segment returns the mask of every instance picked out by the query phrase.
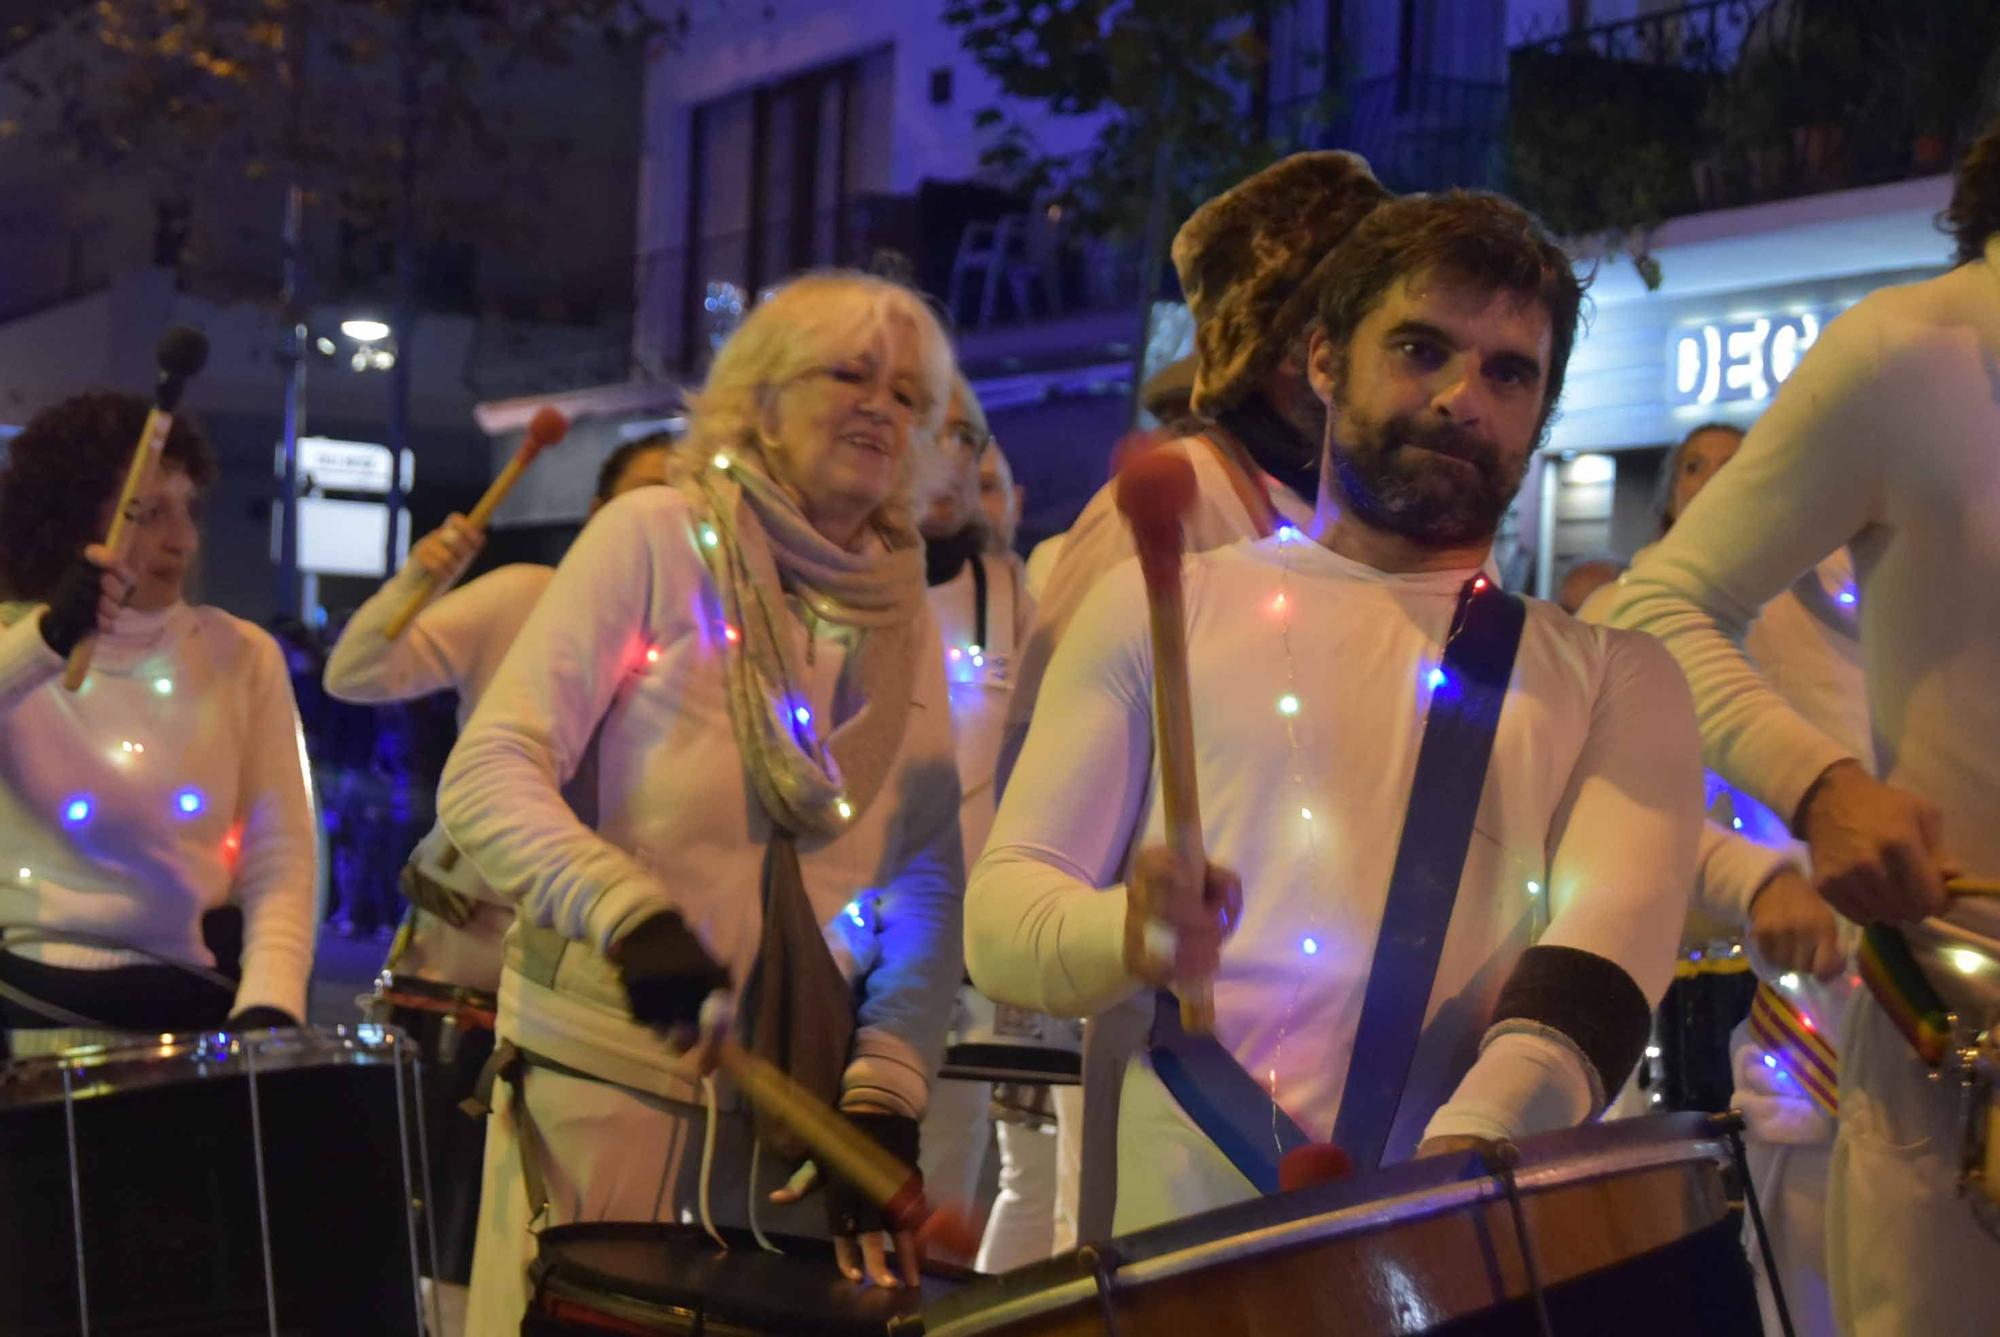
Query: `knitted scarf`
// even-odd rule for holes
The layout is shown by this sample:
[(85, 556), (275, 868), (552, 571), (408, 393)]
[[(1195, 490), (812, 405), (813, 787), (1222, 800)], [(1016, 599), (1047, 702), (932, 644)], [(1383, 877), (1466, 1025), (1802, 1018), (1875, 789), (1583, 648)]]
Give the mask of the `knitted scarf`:
[[(727, 623), (736, 634), (725, 642), (725, 674), (733, 729), (754, 788), (775, 824), (800, 836), (832, 836), (862, 815), (876, 797), (903, 739), (916, 667), (912, 624), (924, 604), (924, 553), (914, 530), (874, 528), (859, 552), (838, 547), (811, 525), (795, 499), (752, 458), (739, 453), (725, 466), (706, 464), (680, 483), (702, 521), (697, 541), (719, 590)], [(787, 629), (788, 601), (795, 601), (809, 630), (821, 620), (860, 632), (836, 696), (837, 723), (814, 719), (806, 703), (804, 663)]]
[[(854, 996), (831, 955), (805, 889), (794, 842), (799, 835), (833, 836), (863, 814), (879, 793), (904, 736), (916, 666), (914, 620), (925, 604), (924, 555), (915, 531), (874, 528), (858, 553), (837, 546), (814, 529), (793, 497), (754, 460), (739, 453), (676, 480), (700, 517), (695, 539), (718, 587), (727, 624), (725, 676), (732, 727), (751, 782), (776, 828), (767, 847), (761, 882), (762, 933), (757, 959), (744, 985), (741, 1018), (748, 1046), (828, 1104), (839, 1099), (855, 1026)], [(831, 622), (859, 632), (836, 693), (830, 731), (806, 707), (804, 664), (788, 630), (788, 600), (796, 602), (811, 638), (815, 621)], [(782, 1123), (760, 1109), (752, 1112), (760, 1139), (786, 1160), (800, 1159), (807, 1149)]]

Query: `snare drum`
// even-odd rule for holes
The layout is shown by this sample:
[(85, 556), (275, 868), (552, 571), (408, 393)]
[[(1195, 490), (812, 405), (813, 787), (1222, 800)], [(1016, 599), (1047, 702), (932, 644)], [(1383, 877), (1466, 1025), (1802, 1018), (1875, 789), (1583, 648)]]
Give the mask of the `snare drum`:
[(82, 1049), (18, 1061), (0, 1070), (0, 1329), (14, 1337), (80, 1333), (225, 1334), (418, 1334), (424, 1330), (416, 1271), (429, 1246), (419, 1220), (424, 1148), (413, 1134), (418, 1072), (411, 1043), (377, 1027), (158, 1037), (157, 1042)]
[(968, 983), (960, 988), (955, 1019), (938, 1076), (945, 1079), (1073, 1086), (1081, 1080), (1082, 1022), (1057, 1018), (992, 1001)]
[(1946, 914), (1896, 932), (1873, 926), (1865, 932), (1860, 971), (1872, 993), (1925, 1062), (1962, 1090), (1960, 1184), (1982, 1226), (2000, 1238), (2000, 896), (1955, 895)]
[(494, 1048), (498, 997), (492, 992), (385, 971), (377, 980), (375, 993), (365, 1002), (369, 1020), (398, 1027), (416, 1043), (425, 1066), (424, 1126), (431, 1162), (432, 1214), (438, 1246), (435, 1278), (460, 1285), (469, 1283), (479, 1213), (485, 1128), (484, 1120), (467, 1115), (459, 1105), (475, 1094), (480, 1073)]
[(765, 1253), (745, 1231), (721, 1230), (731, 1247), (725, 1252), (697, 1225), (598, 1222), (553, 1227), (539, 1234), (539, 1254), (531, 1270), (532, 1298), (521, 1331), (523, 1337), (602, 1337), (606, 1332), (704, 1337), (788, 1337), (808, 1333), (829, 1337), (884, 1337), (892, 1320), (917, 1313), (921, 1305), (942, 1299), (957, 1283), (949, 1277), (926, 1275), (922, 1291), (888, 1291), (847, 1281), (836, 1269), (828, 1241), (769, 1236), (785, 1252)]
[(1130, 1337), (1212, 1333), (1525, 1334), (1538, 1332), (1533, 1295), (1538, 1282), (1553, 1332), (1757, 1337), (1762, 1331), (1755, 1291), (1730, 1204), (1726, 1126), (1707, 1115), (1677, 1114), (1602, 1123), (1523, 1142), (1511, 1190), (1467, 1154), (1409, 1162), (1366, 1176), (1235, 1204), (970, 1285), (925, 1307), (921, 1328), (907, 1322), (892, 1330), (938, 1337), (1074, 1337), (1102, 1333)]

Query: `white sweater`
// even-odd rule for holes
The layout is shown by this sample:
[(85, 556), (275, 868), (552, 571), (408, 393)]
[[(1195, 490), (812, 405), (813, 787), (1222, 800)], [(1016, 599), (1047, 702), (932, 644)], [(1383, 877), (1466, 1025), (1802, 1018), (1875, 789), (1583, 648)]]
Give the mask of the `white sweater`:
[(520, 563), (503, 566), (438, 596), (417, 615), (396, 641), (387, 640), (384, 629), (420, 584), (419, 568), (407, 566), (354, 612), (327, 662), (324, 679), (328, 693), (341, 700), (364, 704), (409, 700), (449, 689), (459, 692), (458, 723), (463, 728), (552, 576), (553, 567)]
[[(233, 900), (245, 913), (244, 971), (231, 1010), (270, 1005), (304, 1020), (315, 929), (315, 821), (298, 718), (282, 651), (264, 631), (214, 608), (177, 605), (161, 614), (122, 613), (114, 632), (98, 640), (90, 675), (75, 695), (60, 685), (62, 661), (41, 641), (37, 608), (0, 632), (0, 920), (104, 934), (173, 960), (213, 966), (200, 934), (200, 916)], [(61, 967), (100, 968), (146, 961), (136, 954), (51, 945), (25, 953)]]
[(1855, 751), (1813, 724), (1762, 677), (1740, 647), (1745, 627), (1763, 605), (1842, 544), (1853, 551), (1860, 590), (1861, 634), (1878, 769), (1885, 779), (1941, 805), (1947, 851), (1977, 872), (2000, 869), (2000, 826), (1992, 811), (2000, 739), (2000, 600), (1990, 596), (2000, 585), (2000, 399), (1994, 395), (1992, 368), (2000, 358), (2000, 273), (1991, 244), (1984, 259), (1922, 283), (1878, 290), (1827, 326), (1729, 464), (1698, 496), (1665, 539), (1638, 559), (1613, 610), (1614, 621), (1653, 632), (1679, 660), (1693, 688), (1709, 765), (1790, 819), (1816, 776)]
[[(1020, 657), (1002, 750), (1001, 777), (1003, 788), (1029, 727), (1050, 662), (1074, 617), (1097, 582), (1118, 565), (1133, 558), (1136, 551), (1128, 523), (1117, 509), (1115, 483), (1106, 484), (1091, 498), (1063, 538), (1045, 589), (1037, 597), (1036, 616)], [(1195, 554), (1261, 536), (1262, 518), (1251, 514), (1212, 444), (1199, 435), (1167, 442), (1156, 448), (1181, 454), (1192, 466), (1197, 487), (1195, 499), (1182, 525), (1185, 550)], [(1254, 480), (1281, 518), (1302, 529), (1311, 525), (1314, 508), (1272, 477), (1259, 473)]]
[[(699, 1099), (681, 1057), (659, 1034), (631, 1020), (603, 952), (641, 921), (663, 910), (678, 910), (740, 987), (748, 978), (759, 945), (761, 870), (771, 826), (748, 781), (727, 710), (720, 597), (699, 554), (688, 503), (673, 489), (648, 487), (623, 496), (600, 511), (567, 554), (470, 720), (446, 768), (439, 799), (441, 818), (452, 839), (525, 920), (559, 932), (579, 949), (553, 988), (529, 980), (511, 951), (501, 990), (501, 1030), (522, 1046), (602, 1078), (681, 1099)], [(864, 980), (849, 1087), (866, 1085), (910, 1115), (921, 1115), (962, 971), (959, 943), (963, 871), (957, 824), (957, 780), (942, 648), (927, 614), (916, 628), (917, 676), (903, 744), (876, 801), (835, 839), (802, 839), (798, 850), (807, 893), (821, 923), (828, 924), (859, 894), (879, 891), (878, 954)], [(817, 719), (836, 719), (833, 697), (849, 645), (845, 632), (822, 623), (812, 646), (809, 706)], [(584, 766), (587, 751), (593, 762), (569, 797), (595, 813), (594, 829), (579, 818), (562, 792)]]
[[(1245, 912), (1214, 984), (1218, 1037), (1260, 1082), (1274, 1071), (1278, 1100), (1314, 1137), (1333, 1127), (1421, 738), (1429, 680), (1467, 571), (1387, 575), (1297, 538), (1238, 545), (1188, 561), (1186, 590), (1197, 767), (1206, 850), (1243, 877)], [(1391, 1145), (1410, 1145), (1419, 1131), (1523, 1134), (1587, 1118), (1593, 1085), (1572, 1051), (1555, 1064), (1525, 1036), (1507, 1036), (1473, 1061), (1497, 995), (1521, 951), (1535, 941), (1587, 950), (1619, 964), (1655, 1002), (1669, 981), (1699, 827), (1699, 768), (1686, 690), (1667, 655), (1645, 638), (1583, 626), (1547, 604), (1532, 602), (1425, 1028)], [(1050, 670), (1031, 731), (967, 894), (967, 946), (975, 983), (998, 1000), (1069, 1016), (1097, 1011), (1135, 990), (1122, 962), (1125, 866), (1138, 846), (1164, 838), (1152, 755), (1151, 654), (1142, 581), (1130, 562), (1100, 583), (1075, 618)], [(1289, 656), (1280, 633), (1282, 586), (1293, 622)], [(1430, 1119), (1455, 1089), (1474, 1092)]]

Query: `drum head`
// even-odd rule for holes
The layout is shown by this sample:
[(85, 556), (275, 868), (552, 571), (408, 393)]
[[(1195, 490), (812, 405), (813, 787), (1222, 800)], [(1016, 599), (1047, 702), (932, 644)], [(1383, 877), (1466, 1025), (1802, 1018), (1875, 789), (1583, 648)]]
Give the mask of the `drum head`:
[(553, 1334), (568, 1330), (541, 1318), (553, 1300), (561, 1312), (601, 1313), (665, 1333), (711, 1331), (720, 1326), (761, 1334), (815, 1333), (835, 1337), (882, 1337), (893, 1319), (912, 1314), (957, 1286), (951, 1279), (926, 1276), (921, 1295), (908, 1290), (886, 1291), (849, 1282), (836, 1271), (830, 1242), (769, 1235), (784, 1254), (765, 1253), (745, 1231), (721, 1230), (732, 1249), (722, 1252), (699, 1226), (643, 1223), (582, 1223), (551, 1228), (540, 1235), (540, 1252), (533, 1269), (537, 1331)]

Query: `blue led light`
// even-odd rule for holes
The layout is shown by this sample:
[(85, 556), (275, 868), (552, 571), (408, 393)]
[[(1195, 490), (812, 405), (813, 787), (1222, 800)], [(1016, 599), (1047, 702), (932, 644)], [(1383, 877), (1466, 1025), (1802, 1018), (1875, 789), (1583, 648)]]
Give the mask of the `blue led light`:
[(1448, 679), (1446, 674), (1442, 668), (1433, 668), (1427, 678), (1427, 685), (1434, 690), (1444, 686)]
[(1842, 590), (1837, 596), (1838, 602), (1844, 605), (1854, 605), (1857, 601), (1857, 596), (1855, 592), (1851, 590)]
[(856, 925), (865, 928), (868, 924), (858, 901), (850, 901), (845, 908), (844, 912), (849, 920)]
[(78, 796), (68, 801), (63, 808), (63, 820), (70, 825), (77, 825), (89, 820), (93, 811), (93, 804), (89, 796)]
[(1308, 956), (1316, 955), (1320, 947), (1315, 938), (1308, 936), (1302, 940), (1301, 949)]
[(1300, 531), (1296, 526), (1289, 523), (1285, 523), (1278, 526), (1275, 533), (1281, 543), (1289, 543), (1300, 537)]
[(175, 796), (175, 806), (182, 815), (191, 816), (200, 813), (205, 806), (203, 798), (198, 790), (190, 788), (179, 791)]
[(793, 714), (795, 721), (801, 726), (809, 726), (811, 722), (811, 712), (804, 705), (794, 709)]
[(1762, 1056), (1762, 1062), (1767, 1068), (1775, 1070), (1778, 1066), (1778, 1061), (1771, 1053), (1764, 1053)]

